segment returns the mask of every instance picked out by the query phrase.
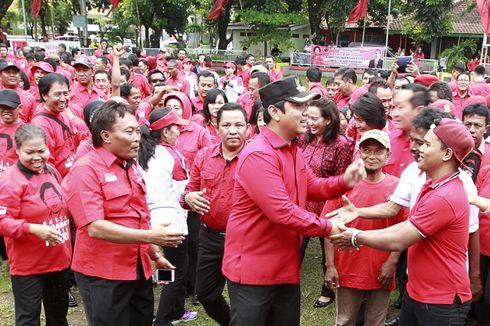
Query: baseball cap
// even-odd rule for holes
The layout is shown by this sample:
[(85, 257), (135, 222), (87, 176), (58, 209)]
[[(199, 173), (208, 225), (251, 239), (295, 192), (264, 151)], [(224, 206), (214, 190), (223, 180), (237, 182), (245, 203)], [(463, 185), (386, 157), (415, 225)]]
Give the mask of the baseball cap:
[(437, 126), (433, 125), (431, 127), (434, 133), (448, 148), (452, 149), (454, 155), (459, 162), (463, 162), (464, 158), (471, 152), (474, 146), (474, 141), (470, 133), (463, 124), (453, 119), (442, 118)]
[(48, 63), (43, 61), (39, 61), (30, 68), (31, 73), (34, 74), (34, 72), (37, 68), (38, 69), (42, 70), (47, 73), (51, 73), (55, 72), (53, 69), (52, 65)]
[(390, 140), (388, 134), (385, 132), (381, 130), (376, 129), (372, 129), (367, 131), (362, 134), (359, 144), (360, 145), (364, 142), (370, 139), (373, 139), (377, 141), (382, 145), (389, 151), (391, 150)]
[(0, 105), (13, 109), (17, 108), (21, 103), (19, 96), (16, 91), (9, 89), (3, 89), (5, 90), (0, 90)]
[(264, 108), (268, 108), (269, 106), (282, 101), (286, 101), (298, 104), (302, 104), (307, 102), (311, 100), (320, 98), (319, 94), (312, 92), (304, 91), (304, 87), (299, 84), (299, 80), (295, 76), (291, 76), (284, 78), (268, 84), (258, 90), (262, 101)]
[(88, 68), (92, 68), (93, 66), (92, 62), (86, 57), (79, 57), (81, 58), (77, 59), (73, 65), (74, 67), (78, 65), (82, 65), (88, 67)]
[(154, 122), (150, 124), (149, 128), (151, 131), (158, 130), (165, 128), (173, 124), (185, 126), (188, 124), (188, 121), (180, 118), (174, 110), (172, 110), (164, 116)]
[(256, 65), (252, 66), (250, 71), (251, 73), (252, 74), (256, 72), (262, 72), (267, 73), (267, 68), (260, 64), (261, 65)]
[(235, 64), (231, 62), (227, 62), (224, 66), (226, 68), (231, 68), (235, 70), (236, 69), (236, 65)]
[(1, 72), (9, 68), (13, 68), (17, 70), (18, 71), (20, 71), (20, 69), (15, 63), (7, 61), (0, 64), (0, 72)]
[(420, 74), (422, 75), (418, 75), (415, 79), (414, 82), (422, 85), (428, 87), (430, 87), (433, 83), (438, 82), (440, 81), (437, 76), (432, 75), (428, 74)]

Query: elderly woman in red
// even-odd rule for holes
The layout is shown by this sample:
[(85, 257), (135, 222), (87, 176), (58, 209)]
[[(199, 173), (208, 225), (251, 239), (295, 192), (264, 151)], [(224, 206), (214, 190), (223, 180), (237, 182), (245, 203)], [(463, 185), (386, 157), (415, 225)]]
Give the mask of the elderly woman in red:
[(47, 326), (61, 326), (68, 325), (66, 318), (68, 306), (68, 269), (71, 259), (71, 247), (68, 216), (65, 202), (62, 196), (59, 184), (61, 177), (55, 169), (47, 165), (49, 154), (44, 131), (38, 127), (29, 124), (20, 126), (15, 133), (16, 148), (19, 158), (16, 164), (5, 173), (0, 180), (0, 233), (4, 235), (9, 259), (9, 266), (15, 303), (16, 325), (40, 325), (41, 301), (44, 307)]

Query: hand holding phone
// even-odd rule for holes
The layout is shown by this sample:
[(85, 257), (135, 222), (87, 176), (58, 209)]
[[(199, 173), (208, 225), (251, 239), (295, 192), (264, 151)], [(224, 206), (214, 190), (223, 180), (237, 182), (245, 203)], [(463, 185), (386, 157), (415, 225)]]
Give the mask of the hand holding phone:
[(175, 281), (175, 269), (156, 269), (155, 274), (155, 278), (157, 282), (159, 282), (170, 283)]
[(401, 56), (397, 58), (396, 63), (398, 67), (397, 70), (398, 73), (406, 73), (407, 71), (407, 65), (411, 63), (412, 61), (412, 57), (410, 56)]

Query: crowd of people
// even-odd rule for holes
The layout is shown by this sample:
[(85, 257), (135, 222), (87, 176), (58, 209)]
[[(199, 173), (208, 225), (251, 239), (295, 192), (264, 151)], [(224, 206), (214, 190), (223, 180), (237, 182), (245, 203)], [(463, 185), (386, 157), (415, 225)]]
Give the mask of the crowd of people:
[[(68, 307), (77, 304), (69, 289), (78, 286), (88, 325), (172, 325), (200, 317), (185, 304), (188, 296), (193, 306), (201, 303), (208, 316), (221, 325), (300, 325), (300, 269), (310, 239), (318, 236), (323, 250), (320, 265), (325, 278), (318, 280), (319, 297), (312, 305), (319, 310), (335, 303), (337, 325), (466, 325), (471, 319), (477, 326), (490, 324), (490, 222), (490, 176), (489, 112), (490, 90), (483, 66), (476, 66), (472, 74), (460, 63), (453, 68), (451, 82), (443, 82), (433, 75), (420, 73), (415, 63), (407, 74), (398, 73), (396, 62), (391, 71), (366, 69), (359, 80), (354, 69), (340, 68), (324, 82), (322, 69), (309, 66), (304, 87), (296, 76), (283, 77), (270, 56), (259, 62), (249, 53), (223, 64), (224, 73), (204, 54), (192, 60), (184, 49), (147, 56), (139, 49), (130, 49), (104, 41), (92, 57), (60, 45), (58, 54), (48, 54), (40, 48), (24, 48), (21, 56), (13, 56), (6, 45), (0, 43), (0, 227), (14, 295), (16, 325), (39, 325), (43, 305), (47, 325), (67, 325)], [(394, 304), (401, 312), (394, 320), (386, 320), (391, 293), (397, 287), (400, 295)], [(154, 268), (176, 270), (173, 282), (156, 282)], [(155, 312), (153, 286), (162, 286)], [(227, 285), (229, 301), (222, 294)]]

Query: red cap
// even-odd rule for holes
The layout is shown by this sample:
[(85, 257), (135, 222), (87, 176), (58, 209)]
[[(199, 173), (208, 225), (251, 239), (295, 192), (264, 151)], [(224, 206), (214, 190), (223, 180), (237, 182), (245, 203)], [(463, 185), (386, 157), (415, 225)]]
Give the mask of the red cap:
[(437, 108), (443, 111), (443, 112), (450, 113), (454, 112), (455, 105), (450, 101), (445, 99), (441, 99), (437, 100), (430, 105), (432, 107)]
[(181, 119), (174, 110), (171, 110), (171, 111), (161, 118), (152, 123), (149, 128), (152, 131), (163, 129), (173, 124), (179, 125), (183, 125), (184, 126), (188, 124), (188, 121)]
[(471, 152), (474, 147), (474, 141), (470, 133), (463, 124), (453, 119), (443, 118), (437, 126), (430, 126), (436, 136), (449, 148), (453, 150), (454, 155), (459, 162), (462, 162), (467, 155)]
[(148, 62), (148, 66), (149, 70), (152, 70), (156, 68), (157, 66), (156, 58), (152, 56), (148, 56), (147, 58), (146, 56), (146, 61)]
[(228, 62), (223, 66), (226, 68), (233, 68), (231, 69), (236, 70), (236, 65), (232, 62)]
[(427, 87), (430, 87), (433, 83), (438, 82), (440, 81), (437, 76), (432, 75), (428, 74), (423, 74), (418, 76), (417, 76), (414, 81), (416, 83), (423, 85)]
[(51, 64), (48, 63), (43, 61), (39, 61), (31, 67), (30, 66), (30, 71), (33, 75), (36, 69), (38, 69), (42, 70), (47, 73), (51, 73), (55, 72), (52, 67)]
[(479, 103), (480, 104), (487, 105), (487, 102), (485, 97), (480, 95), (471, 95), (470, 97), (463, 101), (463, 108), (465, 108), (470, 105)]

